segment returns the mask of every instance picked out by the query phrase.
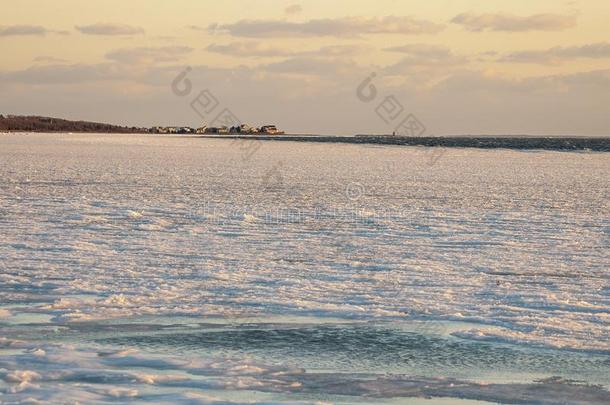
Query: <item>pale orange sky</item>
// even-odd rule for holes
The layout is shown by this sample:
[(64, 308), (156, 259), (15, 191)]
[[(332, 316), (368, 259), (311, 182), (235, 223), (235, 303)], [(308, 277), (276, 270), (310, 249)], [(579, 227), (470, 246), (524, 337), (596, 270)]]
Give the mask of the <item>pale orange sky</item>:
[[(598, 135), (610, 133), (610, 4), (607, 0), (551, 1), (446, 0), (306, 1), (263, 0), (255, 1), (138, 0), (132, 1), (23, 0), (4, 4), (0, 26), (0, 47), (3, 57), (0, 66), (0, 113), (36, 114), (112, 122), (131, 125), (181, 124), (197, 126), (203, 121), (188, 105), (199, 90), (209, 89), (221, 103), (242, 120), (257, 125), (272, 121), (290, 132), (342, 133), (368, 132), (383, 133), (394, 129), (374, 112), (385, 96), (394, 95), (409, 113), (415, 114), (426, 126), (428, 134), (509, 133)], [(171, 80), (188, 65), (194, 94), (180, 98), (171, 92)], [(356, 97), (357, 86), (373, 71), (380, 99), (366, 104)]]

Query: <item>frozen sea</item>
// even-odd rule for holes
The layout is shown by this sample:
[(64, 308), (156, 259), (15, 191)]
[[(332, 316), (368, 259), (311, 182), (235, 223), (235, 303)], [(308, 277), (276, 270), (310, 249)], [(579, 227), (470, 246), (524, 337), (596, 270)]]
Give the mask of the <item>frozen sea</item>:
[(500, 403), (523, 404), (610, 404), (610, 157), (609, 153), (489, 150), (251, 141), (141, 135), (0, 134), (0, 404), (35, 403), (284, 404), (473, 404)]

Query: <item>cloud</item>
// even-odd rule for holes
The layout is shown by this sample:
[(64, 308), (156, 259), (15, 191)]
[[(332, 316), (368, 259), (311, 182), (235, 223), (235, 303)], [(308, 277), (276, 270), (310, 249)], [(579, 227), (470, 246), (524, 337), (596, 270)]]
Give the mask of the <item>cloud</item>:
[(610, 69), (605, 69), (568, 74), (539, 76), (520, 78), (510, 78), (491, 73), (472, 71), (465, 71), (457, 72), (438, 84), (437, 88), (457, 93), (469, 93), (484, 92), (490, 94), (507, 94), (518, 93), (525, 96), (545, 94), (549, 95), (578, 90), (582, 91), (592, 88), (607, 88), (610, 84)]
[(455, 55), (449, 48), (441, 46), (425, 44), (408, 44), (408, 45), (385, 48), (384, 51), (400, 53), (406, 55), (403, 59), (395, 65), (389, 66), (384, 70), (386, 74), (398, 74), (406, 72), (412, 67), (430, 67), (434, 66), (443, 67), (460, 64), (468, 62), (468, 59), (462, 56)]
[(580, 72), (561, 76), (562, 83), (578, 88), (584, 88), (588, 87), (594, 89), (605, 89), (610, 88), (610, 69), (600, 69), (602, 70), (597, 70), (585, 72)]
[[(100, 63), (82, 64), (50, 63), (46, 65), (36, 64), (25, 69), (10, 71), (0, 71), (0, 85), (17, 84), (21, 89), (23, 85), (48, 86), (64, 86), (77, 89), (98, 85), (118, 84), (122, 86), (128, 83), (156, 87), (168, 87), (176, 75), (185, 68), (182, 64), (166, 66), (162, 65), (136, 65), (108, 61)], [(226, 74), (226, 70), (221, 71)]]
[(64, 59), (59, 58), (52, 56), (37, 56), (39, 57), (35, 57), (33, 61), (38, 63), (55, 64), (68, 62)]
[(348, 17), (332, 19), (318, 19), (300, 23), (275, 20), (242, 20), (232, 24), (212, 24), (208, 29), (213, 32), (224, 32), (237, 37), (311, 37), (315, 36), (356, 37), (365, 34), (400, 34), (409, 35), (432, 34), (440, 32), (444, 26), (423, 20), (407, 17), (386, 16), (381, 18)]
[(0, 27), (0, 37), (11, 36), (42, 36), (52, 32), (45, 28), (41, 26), (25, 25), (12, 25), (14, 26)]
[(268, 57), (289, 56), (293, 54), (293, 51), (286, 49), (269, 46), (255, 41), (250, 41), (246, 42), (233, 42), (225, 45), (213, 44), (209, 45), (206, 49), (207, 51), (227, 55), (241, 57)]
[(206, 50), (211, 52), (244, 58), (249, 57), (259, 58), (264, 57), (286, 57), (301, 56), (324, 57), (341, 57), (352, 56), (370, 49), (368, 46), (352, 45), (339, 45), (327, 46), (314, 50), (306, 50), (298, 51), (291, 49), (270, 46), (257, 41), (245, 41), (243, 42), (233, 42), (224, 45), (214, 44), (209, 45)]
[(354, 72), (354, 64), (343, 61), (324, 59), (318, 59), (307, 57), (296, 57), (279, 62), (267, 65), (263, 69), (270, 72), (294, 75), (301, 75), (334, 78), (338, 76), (345, 76)]
[(69, 85), (82, 83), (112, 80), (122, 80), (130, 77), (129, 69), (124, 69), (115, 64), (104, 63), (102, 64), (74, 64), (70, 65), (64, 64), (36, 65), (23, 70), (0, 73), (0, 81), (5, 81), (30, 84), (64, 84)]
[(122, 24), (104, 23), (97, 23), (97, 24), (82, 26), (76, 26), (75, 28), (80, 32), (84, 34), (91, 35), (116, 36), (117, 35), (134, 35), (143, 34), (145, 31), (141, 28)]
[(358, 74), (362, 67), (357, 64), (354, 57), (368, 51), (372, 48), (365, 45), (332, 45), (310, 50), (291, 51), (289, 57), (281, 61), (271, 63), (264, 65), (260, 65), (255, 68), (262, 71), (282, 74), (291, 76), (295, 75), (321, 79), (338, 80), (338, 78), (344, 79)]
[(285, 12), (287, 15), (291, 15), (298, 14), (302, 12), (302, 6), (298, 4), (294, 4), (287, 7), (286, 6)]
[(106, 54), (106, 58), (118, 62), (128, 64), (146, 64), (158, 62), (171, 62), (179, 59), (193, 51), (193, 48), (182, 46), (167, 46), (165, 47), (148, 47), (126, 48), (112, 51)]
[(610, 58), (610, 43), (604, 42), (588, 44), (582, 46), (556, 47), (545, 50), (537, 50), (523, 51), (511, 53), (500, 59), (501, 62), (527, 63), (548, 64), (559, 64), (568, 60), (583, 58), (598, 59)]
[(316, 50), (308, 51), (302, 51), (296, 54), (304, 56), (331, 57), (351, 57), (371, 50), (372, 48), (370, 46), (362, 45), (331, 45), (322, 47)]
[(529, 16), (519, 16), (501, 13), (497, 14), (482, 14), (464, 13), (454, 17), (450, 22), (462, 25), (465, 29), (476, 32), (487, 31), (502, 31), (513, 32), (536, 31), (560, 31), (576, 26), (576, 15), (540, 14)]
[(425, 58), (427, 59), (442, 60), (446, 59), (452, 56), (452, 51), (448, 48), (443, 46), (423, 44), (409, 44), (407, 45), (384, 48), (384, 51), (392, 52), (396, 52), (406, 54), (410, 56), (415, 56)]
[[(240, 66), (226, 69), (193, 65), (189, 78), (194, 83), (208, 83), (215, 96), (245, 122), (257, 123), (280, 120), (281, 127), (305, 133), (334, 132), (338, 133), (387, 132), (388, 126), (377, 118), (374, 109), (385, 95), (394, 94), (407, 109), (418, 116), (434, 134), (473, 133), (507, 134), (514, 133), (549, 134), (607, 134), (610, 99), (610, 70), (603, 70), (560, 76), (546, 76), (512, 79), (499, 72), (440, 71), (424, 86), (407, 74), (401, 82), (398, 76), (385, 82), (377, 66), (361, 66), (341, 60), (306, 58), (292, 58), (288, 61), (254, 68)], [(167, 96), (171, 82), (184, 68), (181, 64), (162, 66), (142, 66), (139, 70), (118, 62), (92, 65), (56, 65), (11, 72), (0, 71), (0, 86), (4, 86), (0, 109), (16, 113), (23, 112), (126, 123), (130, 125), (153, 125), (171, 122), (182, 125), (200, 125), (200, 117), (174, 98)], [(355, 87), (373, 71), (380, 73), (375, 81), (380, 97), (375, 103), (363, 104), (355, 96)], [(196, 85), (188, 100), (197, 95), (199, 89)]]

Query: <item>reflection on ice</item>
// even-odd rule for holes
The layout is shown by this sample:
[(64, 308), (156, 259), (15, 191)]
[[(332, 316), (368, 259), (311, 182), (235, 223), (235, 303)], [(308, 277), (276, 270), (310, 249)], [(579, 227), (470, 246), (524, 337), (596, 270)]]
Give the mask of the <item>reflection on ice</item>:
[(3, 341), (3, 347), (11, 346), (24, 348), (19, 354), (0, 354), (0, 378), (6, 383), (2, 393), (3, 404), (17, 401), (22, 395), (42, 401), (59, 402), (67, 395), (73, 400), (85, 400), (92, 403), (129, 399), (135, 402), (163, 402), (168, 394), (175, 403), (193, 403), (182, 396), (189, 390), (204, 391), (217, 390), (224, 392), (253, 391), (282, 394), (286, 400), (273, 403), (294, 403), (295, 398), (306, 394), (327, 396), (331, 401), (340, 402), (342, 396), (357, 396), (380, 399), (402, 397), (430, 398), (447, 397), (498, 402), (514, 401), (515, 397), (524, 402), (534, 404), (552, 404), (561, 401), (580, 401), (592, 404), (602, 404), (610, 401), (610, 392), (598, 387), (559, 378), (550, 378), (530, 383), (477, 383), (449, 378), (376, 375), (369, 373), (338, 373), (310, 372), (302, 368), (267, 364), (243, 358), (179, 358), (139, 353), (132, 350), (111, 352), (105, 351), (89, 351), (56, 345), (29, 346), (23, 343)]

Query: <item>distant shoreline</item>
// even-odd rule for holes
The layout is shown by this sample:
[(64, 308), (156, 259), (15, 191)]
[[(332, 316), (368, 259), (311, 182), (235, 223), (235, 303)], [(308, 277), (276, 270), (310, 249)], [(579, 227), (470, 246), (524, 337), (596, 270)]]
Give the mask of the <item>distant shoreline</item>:
[(420, 136), (360, 135), (350, 136), (328, 135), (285, 134), (269, 135), (255, 133), (251, 134), (159, 134), (151, 133), (148, 128), (122, 126), (84, 121), (73, 121), (49, 117), (31, 116), (0, 115), (0, 133), (46, 133), (51, 134), (66, 133), (89, 134), (140, 134), (152, 136), (164, 136), (196, 138), (246, 140), (357, 144), (437, 147), (460, 148), (535, 150), (582, 151), (610, 152), (610, 136), (548, 136), (526, 135), (462, 135), (440, 136)]
[(241, 135), (229, 134), (225, 135), (165, 134), (154, 134), (143, 132), (63, 131), (46, 131), (6, 130), (0, 129), (0, 135), (7, 134), (24, 133), (57, 135), (61, 133), (99, 135), (145, 135), (149, 137), (187, 138), (196, 139), (217, 139), (251, 141), (302, 142), (315, 143), (335, 143), (361, 145), (400, 146), (411, 146), (457, 148), (498, 149), (529, 150), (576, 151), (610, 152), (610, 136), (590, 137), (506, 135), (501, 136), (485, 135), (471, 136), (467, 135), (424, 137), (412, 137), (381, 135), (364, 135), (350, 136), (328, 135)]
[(0, 115), (0, 132), (22, 132), (55, 133), (67, 132), (82, 133), (147, 133), (148, 129), (137, 127), (130, 127), (96, 122), (82, 121), (75, 121), (58, 118), (38, 116)]
[(427, 137), (388, 136), (378, 135), (336, 136), (301, 135), (274, 135), (268, 136), (250, 135), (246, 136), (232, 135), (215, 136), (201, 135), (203, 136), (193, 136), (197, 138), (272, 141), (280, 141), (359, 144), (437, 147), (462, 148), (497, 149), (535, 150), (582, 151), (610, 152), (610, 137), (553, 137), (531, 136), (449, 136)]

